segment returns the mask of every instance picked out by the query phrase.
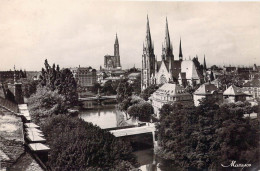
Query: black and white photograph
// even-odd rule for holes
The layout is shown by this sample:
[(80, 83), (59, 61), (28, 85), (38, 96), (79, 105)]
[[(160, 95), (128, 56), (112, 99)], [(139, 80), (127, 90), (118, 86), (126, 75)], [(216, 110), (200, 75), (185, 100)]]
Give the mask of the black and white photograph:
[(260, 1), (204, 1), (116, 0), (0, 0), (0, 7), (0, 171), (260, 171), (260, 166), (260, 35)]

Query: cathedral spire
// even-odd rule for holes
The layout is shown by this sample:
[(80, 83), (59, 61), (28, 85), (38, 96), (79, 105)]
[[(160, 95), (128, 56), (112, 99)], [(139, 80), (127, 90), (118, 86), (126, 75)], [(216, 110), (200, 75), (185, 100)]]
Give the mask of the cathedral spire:
[(179, 52), (179, 60), (183, 60), (183, 57), (181, 43), (181, 39), (180, 37), (180, 41)]
[(146, 48), (150, 50), (154, 49), (152, 47), (152, 43), (150, 30), (149, 21), (148, 14), (147, 16), (147, 20), (146, 35), (146, 41), (145, 39), (146, 43)]
[(207, 70), (206, 62), (205, 55), (204, 53), (204, 58), (203, 69), (206, 70)]
[(169, 49), (171, 48), (170, 42), (170, 38), (168, 26), (167, 16), (166, 18), (166, 24), (165, 37), (165, 45), (166, 47), (164, 48)]
[(118, 41), (117, 32), (116, 35), (115, 44), (119, 44)]

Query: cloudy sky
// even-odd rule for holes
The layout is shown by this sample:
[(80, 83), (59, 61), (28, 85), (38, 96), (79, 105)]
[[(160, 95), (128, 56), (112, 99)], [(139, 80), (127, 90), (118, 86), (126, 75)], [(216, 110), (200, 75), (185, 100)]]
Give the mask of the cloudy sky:
[(104, 63), (104, 55), (109, 54), (113, 55), (113, 47), (116, 31), (119, 39), (121, 60), (123, 68), (128, 68), (134, 65), (140, 68), (141, 64), (142, 46), (145, 36), (146, 22), (146, 15), (149, 15), (152, 39), (155, 46), (155, 54), (161, 60), (161, 48), (165, 33), (165, 21), (166, 15), (168, 19), (170, 35), (173, 46), (175, 57), (178, 57), (180, 36), (182, 40), (183, 54), (185, 59), (198, 55), (201, 62), (205, 53), (208, 65), (216, 64), (219, 65), (227, 64), (238, 65), (250, 65), (254, 63), (260, 64), (260, 2), (154, 2), (98, 1), (93, 1), (79, 0), (75, 1), (67, 0), (25, 0), (21, 1), (15, 0), (2, 0), (0, 3), (0, 70), (7, 70), (12, 69), (15, 64), (17, 69), (36, 70), (40, 70), (46, 57), (51, 63), (60, 64), (61, 67), (90, 66), (97, 68)]

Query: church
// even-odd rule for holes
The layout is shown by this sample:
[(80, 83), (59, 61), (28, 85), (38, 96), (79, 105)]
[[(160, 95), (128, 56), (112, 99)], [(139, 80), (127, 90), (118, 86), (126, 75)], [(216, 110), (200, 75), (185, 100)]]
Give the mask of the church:
[(120, 56), (119, 51), (119, 44), (117, 35), (116, 33), (116, 37), (114, 47), (114, 56), (109, 55), (105, 55), (104, 58), (104, 69), (107, 70), (121, 70)]
[[(165, 37), (164, 41), (162, 45), (162, 50), (161, 61), (157, 61), (157, 59), (154, 53), (154, 45), (152, 42), (148, 15), (147, 18), (146, 34), (145, 41), (143, 45), (142, 66), (141, 76), (142, 78), (141, 80), (142, 90), (153, 84), (157, 84), (158, 85), (168, 83), (177, 83), (185, 87), (189, 85), (193, 86), (197, 84), (201, 84), (204, 80), (203, 72), (203, 68), (200, 64), (197, 56), (192, 59), (186, 60), (183, 59), (183, 55), (182, 50), (181, 41), (180, 39), (179, 52), (179, 59), (177, 60), (174, 58), (173, 49), (170, 37), (167, 18), (166, 19)], [(205, 62), (205, 56), (204, 59)]]

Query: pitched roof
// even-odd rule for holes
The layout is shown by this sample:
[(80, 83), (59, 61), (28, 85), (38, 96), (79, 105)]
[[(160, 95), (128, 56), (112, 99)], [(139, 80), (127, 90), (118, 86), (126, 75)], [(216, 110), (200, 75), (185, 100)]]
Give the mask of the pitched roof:
[(249, 81), (242, 86), (244, 87), (260, 87), (260, 80), (258, 79), (254, 79), (250, 81)]
[(231, 85), (229, 88), (224, 91), (223, 95), (232, 95), (230, 96), (234, 95), (233, 96), (241, 95), (245, 95), (245, 92), (244, 94), (240, 88), (235, 86), (236, 85)]
[(213, 92), (218, 90), (218, 88), (213, 84), (209, 83), (205, 83), (199, 87), (194, 93), (196, 95), (203, 95), (212, 94)]
[(184, 89), (184, 88), (177, 84), (167, 83), (165, 84), (158, 89), (155, 93), (164, 93), (170, 95), (178, 95), (185, 92)]
[(191, 60), (185, 60), (181, 62), (181, 72), (185, 72), (186, 74), (186, 78), (189, 79), (200, 79), (200, 78), (196, 69), (194, 62)]

